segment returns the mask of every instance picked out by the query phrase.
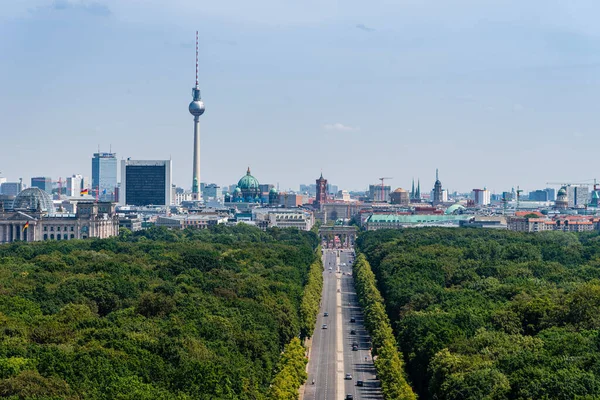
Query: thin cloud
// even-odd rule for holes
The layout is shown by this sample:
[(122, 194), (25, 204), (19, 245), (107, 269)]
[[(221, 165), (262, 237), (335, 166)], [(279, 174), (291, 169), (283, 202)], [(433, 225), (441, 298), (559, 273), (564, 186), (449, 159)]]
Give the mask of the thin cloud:
[(372, 32), (376, 31), (376, 29), (365, 26), (367, 25), (362, 24), (358, 24), (357, 23), (356, 28), (362, 30), (366, 32)]
[(50, 10), (59, 12), (72, 10), (81, 11), (94, 16), (105, 17), (112, 15), (111, 9), (105, 4), (93, 1), (77, 0), (54, 0), (51, 5), (44, 7), (38, 7), (36, 11)]
[(358, 127), (356, 127), (345, 125), (341, 123), (334, 123), (332, 124), (327, 124), (323, 125), (323, 128), (328, 131), (347, 132), (353, 132), (358, 131), (361, 129)]

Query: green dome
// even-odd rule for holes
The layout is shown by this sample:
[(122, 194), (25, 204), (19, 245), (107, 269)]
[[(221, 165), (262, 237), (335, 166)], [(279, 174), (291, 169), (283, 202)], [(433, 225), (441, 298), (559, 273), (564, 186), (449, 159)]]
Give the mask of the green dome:
[(275, 194), (277, 194), (278, 193), (276, 189), (277, 188), (271, 188), (270, 193)]
[(560, 187), (562, 188), (558, 191), (557, 196), (562, 196), (560, 195), (566, 196), (567, 194), (566, 188), (564, 187)]
[(592, 194), (592, 199), (600, 199), (600, 196), (599, 196), (597, 191), (593, 191)]
[(236, 187), (234, 191), (234, 193), (241, 193), (241, 189), (238, 187)]
[(251, 175), (250, 170), (249, 166), (246, 175), (242, 177), (239, 181), (237, 185), (238, 188), (242, 190), (258, 190), (260, 189), (260, 185), (257, 179)]

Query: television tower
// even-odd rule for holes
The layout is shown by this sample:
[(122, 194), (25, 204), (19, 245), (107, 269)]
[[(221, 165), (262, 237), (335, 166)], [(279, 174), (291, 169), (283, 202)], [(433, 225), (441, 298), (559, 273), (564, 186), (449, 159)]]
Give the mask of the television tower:
[(200, 132), (199, 117), (205, 112), (205, 107), (201, 97), (198, 79), (198, 31), (196, 31), (196, 76), (195, 86), (192, 90), (193, 99), (189, 106), (189, 111), (194, 117), (194, 137), (193, 160), (193, 172), (192, 195), (192, 200), (200, 200), (201, 198), (199, 191), (200, 183)]

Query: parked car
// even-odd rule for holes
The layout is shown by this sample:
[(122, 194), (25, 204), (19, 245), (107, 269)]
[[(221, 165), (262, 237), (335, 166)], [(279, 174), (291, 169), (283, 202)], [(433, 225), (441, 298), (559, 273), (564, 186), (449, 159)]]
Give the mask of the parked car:
[(323, 324), (322, 327), (322, 329), (327, 329), (327, 324)]
[(351, 323), (355, 323), (356, 321), (354, 317), (351, 317), (350, 321)]
[(356, 330), (351, 330), (350, 333), (352, 335), (356, 335)]
[(329, 316), (328, 312), (324, 312), (324, 317), (328, 317)]
[(363, 386), (363, 382), (362, 380), (358, 380), (356, 383), (356, 386), (360, 386), (361, 388)]
[(352, 375), (350, 373), (346, 373), (345, 376), (345, 380), (352, 380)]
[(351, 394), (347, 394), (345, 398), (345, 400), (353, 400), (353, 395)]

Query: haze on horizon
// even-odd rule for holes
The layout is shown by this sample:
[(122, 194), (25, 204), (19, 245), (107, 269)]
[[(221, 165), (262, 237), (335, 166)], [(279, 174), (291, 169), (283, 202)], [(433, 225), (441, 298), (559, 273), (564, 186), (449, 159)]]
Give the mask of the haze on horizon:
[(464, 191), (483, 186), (497, 192), (519, 185), (527, 191), (545, 187), (545, 181), (579, 181), (597, 177), (592, 167), (597, 158), (599, 117), (600, 27), (596, 22), (600, 4), (589, 0), (568, 3), (556, 0), (487, 0), (373, 2), (315, 0), (293, 3), (274, 0), (216, 2), (170, 1), (97, 0), (28, 0), (3, 4), (0, 14), (0, 113), (1, 124), (0, 171), (10, 180), (45, 175), (55, 178), (76, 174), (91, 175), (91, 156), (99, 147), (106, 152), (111, 144), (120, 159), (173, 159), (173, 182), (187, 189), (191, 184), (193, 118), (187, 111), (194, 79), (194, 31), (200, 30), (200, 85), (207, 112), (201, 117), (201, 180), (223, 184), (235, 183), (249, 166), (261, 183), (279, 183), (281, 189), (298, 189), (299, 183), (313, 183), (321, 171), (330, 182), (346, 189), (364, 189), (382, 176), (391, 176), (390, 186), (409, 188), (412, 177), (420, 178), (423, 192), (431, 189), (437, 167), (445, 189)]

